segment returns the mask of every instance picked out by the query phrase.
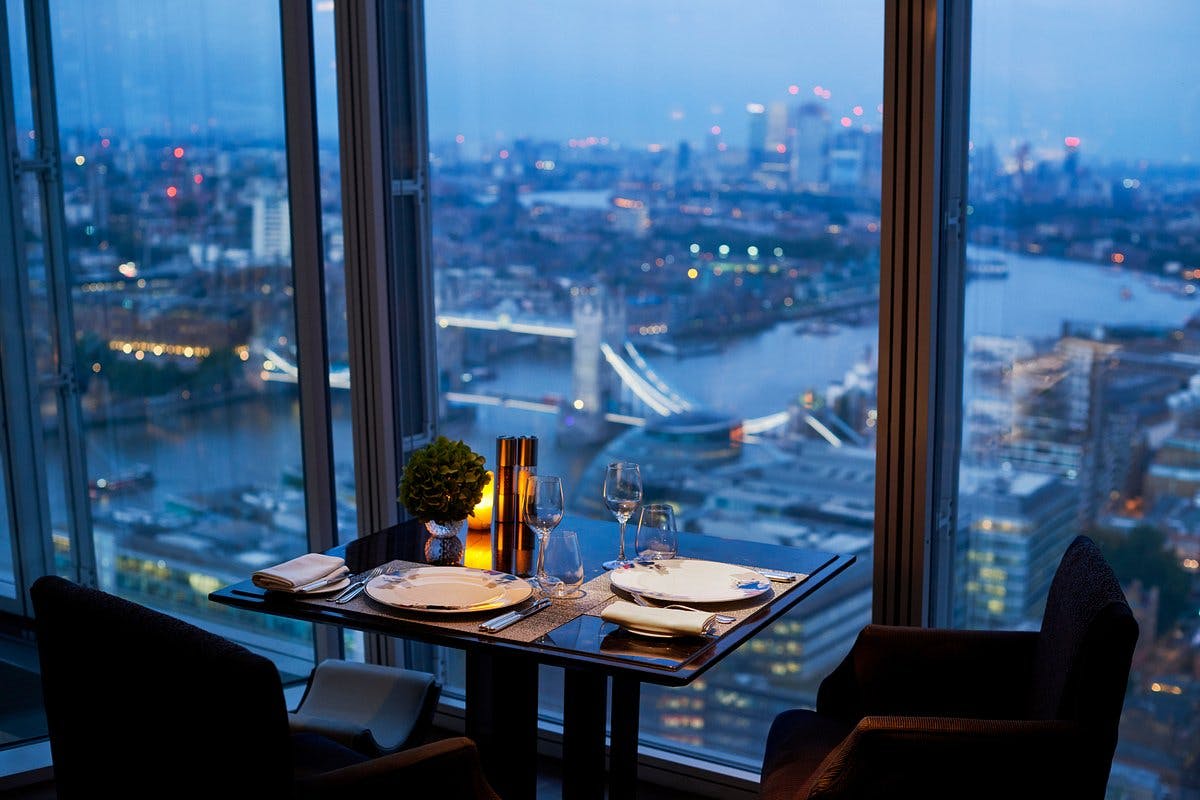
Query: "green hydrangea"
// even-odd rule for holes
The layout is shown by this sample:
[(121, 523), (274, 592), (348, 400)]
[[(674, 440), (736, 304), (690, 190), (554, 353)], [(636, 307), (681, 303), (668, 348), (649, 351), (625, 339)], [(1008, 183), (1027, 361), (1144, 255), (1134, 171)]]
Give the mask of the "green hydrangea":
[(439, 436), (436, 440), (413, 452), (405, 467), (399, 487), (399, 500), (413, 517), (423, 521), (430, 520), (442, 524), (455, 523), (474, 515), (474, 509), (481, 499), (488, 479), (484, 457), (474, 451), (462, 441)]

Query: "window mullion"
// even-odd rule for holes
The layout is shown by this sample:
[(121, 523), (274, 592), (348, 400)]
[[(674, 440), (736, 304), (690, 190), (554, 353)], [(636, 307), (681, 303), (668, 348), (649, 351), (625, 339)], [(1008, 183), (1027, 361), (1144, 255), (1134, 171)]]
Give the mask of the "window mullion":
[(25, 8), (33, 99), (33, 116), (38, 146), (35, 172), (42, 197), (44, 259), (57, 372), (52, 377), (58, 396), (58, 424), (63, 445), (66, 501), (70, 520), (71, 564), (75, 579), (86, 585), (96, 585), (97, 579), (91, 512), (87, 481), (86, 448), (74, 343), (74, 319), (66, 237), (56, 96), (53, 67), (50, 13), (46, 0), (26, 0)]
[(291, 227), (297, 345), (299, 353), (299, 379), (309, 546), (320, 551), (336, 545), (336, 518), (329, 392), (329, 364), (326, 321), (324, 257), (318, 163), (315, 83), (312, 60), (312, 21), (309, 7), (283, 1), (281, 5), (282, 42), (287, 143), (289, 203)]
[(20, 589), (14, 608), (4, 604), (5, 610), (27, 614), (26, 586), (39, 576), (53, 571), (49, 510), (45, 487), (45, 471), (40, 436), (34, 433), (41, 429), (35, 398), (36, 379), (33, 352), (23, 342), (29, 327), (28, 279), (17, 165), (20, 157), (17, 145), (11, 55), (7, 14), (0, 14), (0, 39), (5, 45), (0, 64), (0, 158), (8, 175), (0, 191), (0, 240), (5, 268), (0, 268), (0, 404), (0, 442), (6, 466), (8, 507), (0, 512), (9, 515), (13, 537), (14, 581)]
[(388, 273), (387, 202), (389, 195), (382, 123), (378, 10), (373, 2), (339, 2), (335, 6), (338, 96), (349, 350), (357, 512), (360, 530), (368, 533), (399, 522), (399, 508), (396, 498), (401, 458), (395, 408)]
[(959, 218), (951, 211), (965, 194), (966, 81), (969, 5), (955, 0), (888, 1), (886, 5), (883, 190), (879, 390), (880, 430), (877, 449), (874, 620), (886, 624), (929, 624), (944, 605), (948, 567), (938, 558), (954, 528), (961, 362), (962, 244)]
[[(318, 160), (318, 145), (311, 5), (280, 2), (281, 39), (292, 254), (303, 474), (309, 549), (319, 552), (337, 544), (337, 519), (329, 381), (329, 363), (325, 295), (324, 253)], [(321, 628), (315, 642), (317, 660), (340, 654), (340, 633), (333, 629)]]

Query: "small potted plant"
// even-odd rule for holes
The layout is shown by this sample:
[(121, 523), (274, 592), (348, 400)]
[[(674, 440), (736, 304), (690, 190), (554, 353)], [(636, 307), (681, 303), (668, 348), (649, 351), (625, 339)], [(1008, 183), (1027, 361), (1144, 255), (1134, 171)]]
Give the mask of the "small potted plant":
[(484, 458), (462, 441), (440, 436), (435, 440), (413, 452), (404, 469), (399, 488), (399, 500), (413, 517), (423, 522), (430, 535), (425, 548), (426, 560), (432, 563), (460, 563), (464, 547), (457, 535), (480, 501), (488, 479)]

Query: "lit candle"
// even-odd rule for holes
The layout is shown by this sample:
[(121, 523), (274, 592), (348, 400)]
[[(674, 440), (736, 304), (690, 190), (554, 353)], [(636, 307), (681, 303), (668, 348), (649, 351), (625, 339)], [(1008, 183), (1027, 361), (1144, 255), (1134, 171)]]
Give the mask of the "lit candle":
[(493, 502), (493, 482), (494, 474), (490, 469), (487, 473), (488, 479), (479, 502), (474, 509), (474, 515), (468, 517), (468, 528), (473, 529), (485, 529), (490, 530), (492, 522)]

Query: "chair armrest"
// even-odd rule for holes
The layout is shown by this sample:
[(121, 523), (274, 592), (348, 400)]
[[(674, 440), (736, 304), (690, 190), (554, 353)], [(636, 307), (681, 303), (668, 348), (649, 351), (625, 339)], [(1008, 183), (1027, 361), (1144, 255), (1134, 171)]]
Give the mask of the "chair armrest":
[(305, 780), (299, 796), (316, 798), (338, 796), (330, 793), (351, 790), (383, 790), (396, 797), (437, 797), (441, 800), (500, 800), (484, 776), (476, 745), (471, 739), (464, 737), (450, 737), (324, 773)]
[[(1086, 765), (1088, 734), (1078, 723), (1066, 721), (985, 720), (943, 717), (868, 716), (820, 763), (810, 783), (806, 798), (923, 797), (1011, 798), (1031, 795), (1039, 797), (1084, 797), (1095, 784)], [(1101, 798), (1107, 771), (1099, 784)]]
[(985, 718), (1020, 718), (1029, 706), (1037, 633), (1024, 631), (987, 631), (868, 625), (861, 631), (847, 656), (822, 682), (818, 691), (817, 712), (845, 718), (856, 718), (870, 714), (933, 715)]

